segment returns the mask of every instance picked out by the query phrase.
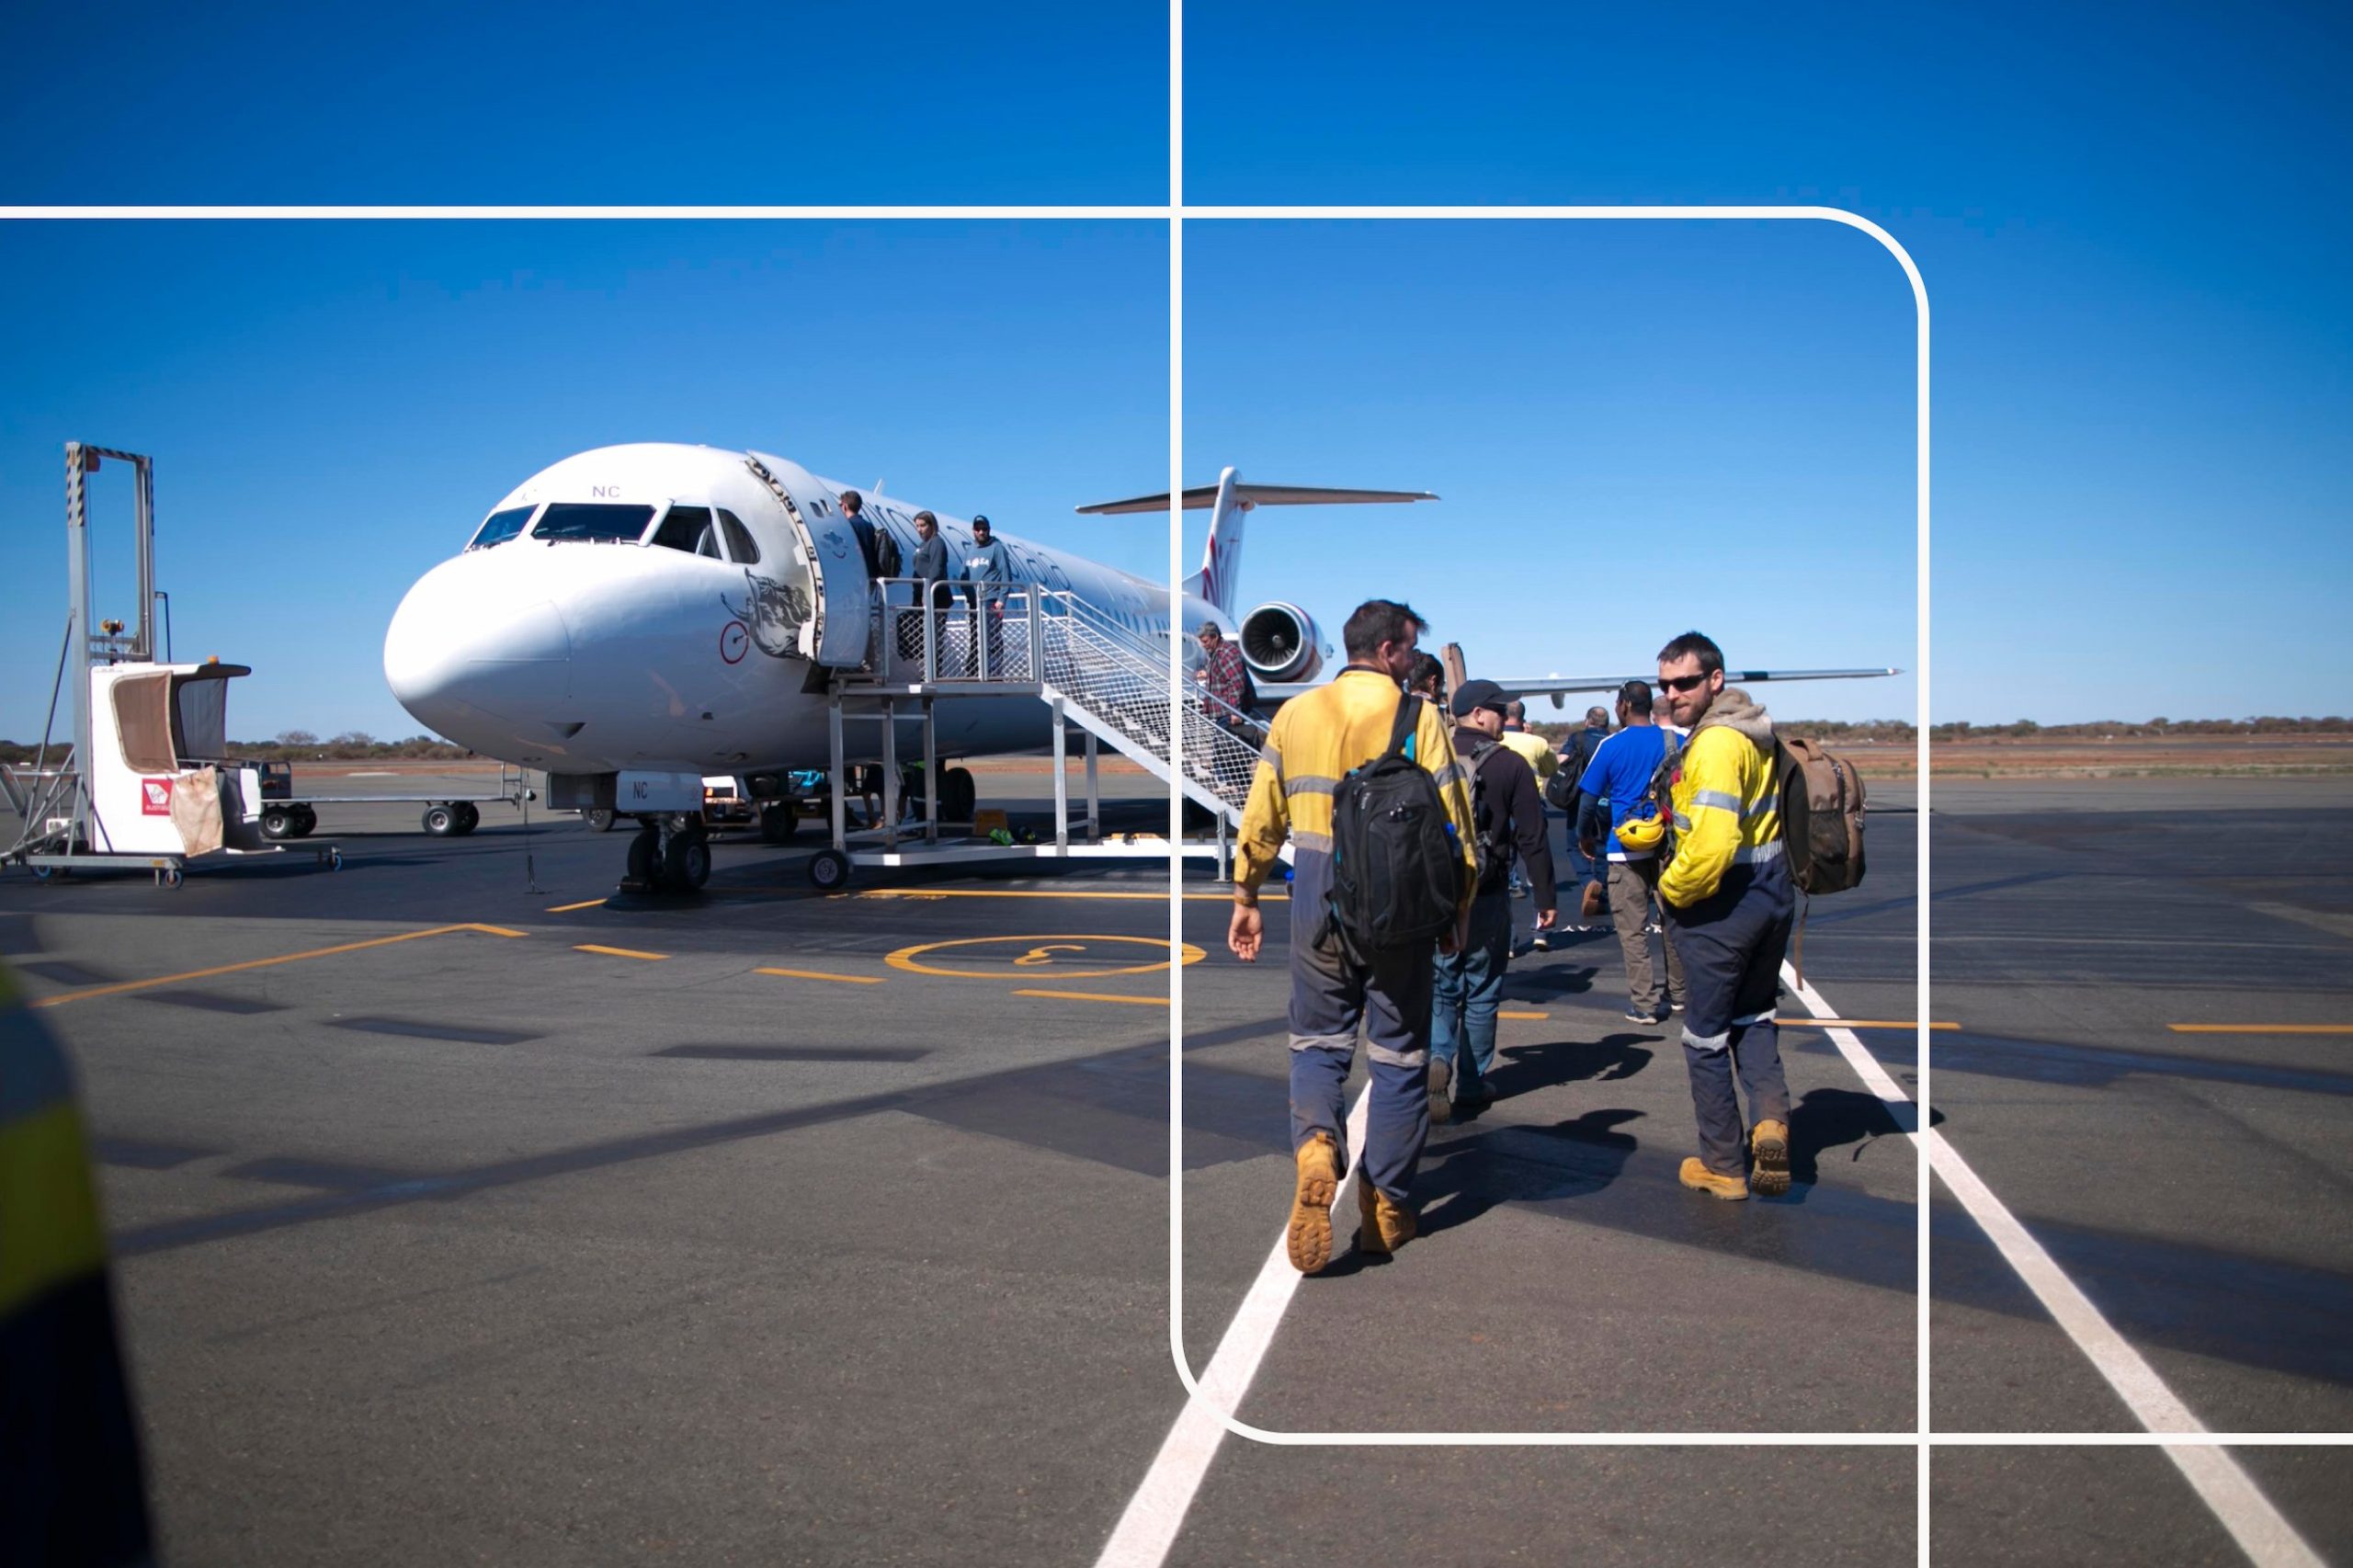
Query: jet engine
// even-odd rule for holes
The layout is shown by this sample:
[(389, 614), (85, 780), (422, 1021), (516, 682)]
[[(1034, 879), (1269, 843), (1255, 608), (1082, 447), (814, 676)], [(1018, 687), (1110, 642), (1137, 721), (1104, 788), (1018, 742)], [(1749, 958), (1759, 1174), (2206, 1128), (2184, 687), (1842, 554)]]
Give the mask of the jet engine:
[(1272, 601), (1250, 610), (1241, 621), (1239, 634), (1241, 651), (1256, 679), (1277, 683), (1292, 683), (1314, 680), (1328, 653), (1313, 619), (1302, 609), (1287, 602)]

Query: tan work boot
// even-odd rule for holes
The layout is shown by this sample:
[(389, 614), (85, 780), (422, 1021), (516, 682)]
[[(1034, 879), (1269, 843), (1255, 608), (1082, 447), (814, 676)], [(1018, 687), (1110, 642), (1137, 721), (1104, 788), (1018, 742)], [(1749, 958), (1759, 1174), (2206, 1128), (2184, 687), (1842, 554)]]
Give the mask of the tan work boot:
[(1791, 1184), (1789, 1158), (1789, 1130), (1783, 1122), (1765, 1119), (1757, 1123), (1751, 1133), (1751, 1150), (1753, 1165), (1749, 1184), (1754, 1191), (1762, 1196), (1779, 1196), (1787, 1193)]
[(1357, 1240), (1360, 1250), (1372, 1254), (1391, 1254), (1417, 1235), (1417, 1220), (1414, 1209), (1392, 1199), (1360, 1177), (1358, 1199), (1359, 1221)]
[(1749, 1185), (1743, 1177), (1719, 1175), (1709, 1169), (1699, 1157), (1685, 1158), (1680, 1168), (1679, 1178), (1682, 1186), (1727, 1200), (1745, 1200), (1749, 1195)]
[(1297, 1177), (1293, 1207), (1287, 1228), (1287, 1246), (1290, 1262), (1303, 1274), (1315, 1274), (1328, 1264), (1332, 1250), (1330, 1214), (1340, 1174), (1336, 1144), (1331, 1133), (1317, 1131), (1296, 1150)]

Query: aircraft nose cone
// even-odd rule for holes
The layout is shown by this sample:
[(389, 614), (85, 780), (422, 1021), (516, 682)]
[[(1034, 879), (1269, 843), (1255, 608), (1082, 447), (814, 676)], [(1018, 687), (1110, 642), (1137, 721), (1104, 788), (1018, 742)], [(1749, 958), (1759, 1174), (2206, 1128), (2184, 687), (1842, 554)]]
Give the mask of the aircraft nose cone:
[(437, 733), (483, 751), (484, 721), (503, 722), (502, 730), (517, 722), (550, 722), (569, 697), (571, 645), (567, 625), (553, 601), (528, 597), (461, 557), (429, 573), (404, 598), (387, 631), (383, 668), (392, 694), (412, 715)]

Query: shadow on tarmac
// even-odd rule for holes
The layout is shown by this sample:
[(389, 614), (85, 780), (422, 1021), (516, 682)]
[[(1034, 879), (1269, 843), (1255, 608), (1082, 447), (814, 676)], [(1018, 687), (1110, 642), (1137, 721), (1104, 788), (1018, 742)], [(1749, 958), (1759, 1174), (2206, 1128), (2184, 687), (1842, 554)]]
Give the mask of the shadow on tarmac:
[(1472, 1221), (1501, 1202), (1530, 1199), (1575, 1199), (1599, 1192), (1618, 1179), (1639, 1140), (1616, 1129), (1645, 1113), (1624, 1108), (1605, 1108), (1543, 1128), (1515, 1126), (1449, 1142), (1424, 1167), (1416, 1186), (1428, 1194), (1422, 1206), (1420, 1230), (1426, 1236)]

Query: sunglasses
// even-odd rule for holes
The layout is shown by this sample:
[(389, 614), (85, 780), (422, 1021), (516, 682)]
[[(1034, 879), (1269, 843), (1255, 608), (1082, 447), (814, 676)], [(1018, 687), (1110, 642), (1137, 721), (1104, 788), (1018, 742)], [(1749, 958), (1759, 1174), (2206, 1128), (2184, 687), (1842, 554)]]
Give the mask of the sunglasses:
[(1693, 690), (1705, 683), (1708, 676), (1704, 673), (1683, 676), (1659, 676), (1659, 685), (1669, 693), (1680, 693)]

